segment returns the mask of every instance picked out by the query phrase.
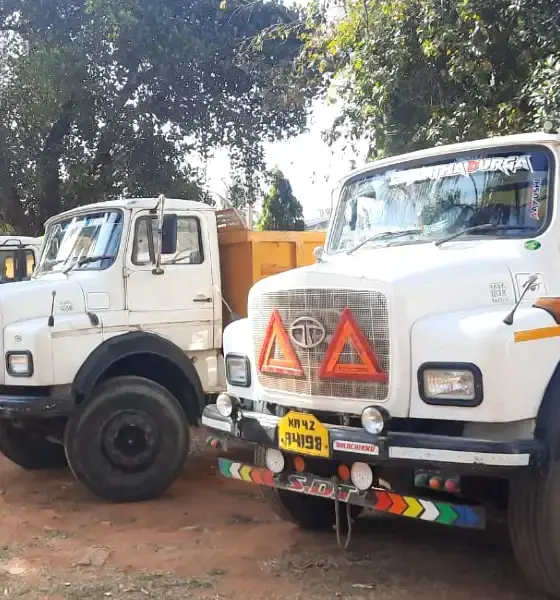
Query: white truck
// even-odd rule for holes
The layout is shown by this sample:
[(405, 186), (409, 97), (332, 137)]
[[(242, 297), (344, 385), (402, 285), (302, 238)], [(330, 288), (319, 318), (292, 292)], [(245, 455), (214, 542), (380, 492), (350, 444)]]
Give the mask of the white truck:
[(0, 283), (9, 283), (28, 280), (32, 276), (42, 245), (42, 237), (16, 236), (0, 236)]
[(277, 514), (305, 528), (335, 528), (340, 536), (361, 512), (385, 513), (465, 528), (483, 528), (491, 511), (507, 511), (512, 545), (519, 565), (536, 587), (560, 599), (560, 193), (559, 189), (560, 135), (526, 134), (444, 146), (378, 161), (346, 177), (328, 231), (326, 244), (315, 265), (280, 274), (257, 283), (250, 291), (248, 317), (230, 324), (223, 333), (228, 389), (203, 410), (202, 421), (225, 451), (231, 437), (256, 445), (253, 465), (219, 458), (220, 472), (225, 476), (259, 484)]
[[(0, 287), (0, 327), (4, 368), (0, 370), (0, 451), (13, 462), (29, 470), (70, 466), (74, 475), (99, 497), (112, 501), (135, 501), (160, 496), (182, 469), (189, 449), (189, 425), (197, 425), (207, 399), (225, 388), (221, 343), (222, 339), (222, 304), (228, 297), (239, 315), (243, 314), (249, 287), (269, 270), (282, 270), (298, 264), (271, 260), (258, 271), (255, 256), (283, 247), (290, 236), (299, 243), (318, 237), (316, 233), (252, 232), (243, 230), (228, 211), (230, 225), (219, 230), (219, 213), (207, 204), (161, 197), (117, 200), (80, 207), (51, 218), (46, 224), (42, 251), (31, 280)], [(302, 262), (313, 262), (311, 250)]]

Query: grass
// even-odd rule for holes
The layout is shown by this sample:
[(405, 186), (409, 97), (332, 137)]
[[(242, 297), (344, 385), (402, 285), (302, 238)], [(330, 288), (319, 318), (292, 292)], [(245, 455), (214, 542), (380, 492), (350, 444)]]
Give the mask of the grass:
[(49, 539), (68, 539), (74, 536), (75, 534), (71, 532), (66, 531), (57, 529), (47, 529), (45, 532), (44, 538)]
[(262, 524), (271, 523), (274, 521), (270, 519), (261, 519), (253, 516), (234, 513), (227, 518), (226, 523), (228, 525), (237, 525), (258, 524)]
[[(149, 597), (159, 600), (181, 600), (189, 598), (213, 600), (216, 596), (214, 588), (219, 578), (226, 572), (219, 569), (213, 569), (201, 577), (183, 578), (172, 573), (162, 572), (145, 572), (128, 574), (114, 570), (106, 571), (103, 577), (84, 581), (84, 574), (80, 573), (80, 579), (57, 583), (50, 587), (42, 587), (34, 591), (40, 594), (45, 595), (59, 596), (65, 600), (105, 600), (109, 598), (128, 600), (144, 600)], [(11, 596), (17, 598), (17, 594)]]

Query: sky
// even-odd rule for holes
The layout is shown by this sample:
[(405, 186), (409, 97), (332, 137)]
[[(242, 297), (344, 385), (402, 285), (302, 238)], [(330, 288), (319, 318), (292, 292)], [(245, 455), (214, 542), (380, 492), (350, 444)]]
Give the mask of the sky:
[[(317, 100), (312, 108), (307, 132), (285, 141), (265, 145), (265, 158), (268, 169), (278, 167), (290, 181), (294, 195), (302, 203), (305, 219), (312, 219), (319, 216), (319, 209), (331, 208), (331, 191), (338, 185), (338, 181), (352, 169), (351, 161), (355, 159), (357, 167), (364, 163), (362, 157), (344, 148), (344, 141), (330, 147), (321, 139), (321, 133), (330, 126), (338, 114), (339, 107)], [(216, 152), (207, 164), (206, 174), (210, 191), (223, 195), (225, 191), (224, 174), (227, 182), (229, 171), (229, 162), (226, 150)]]
[[(330, 127), (339, 113), (340, 106), (322, 101), (317, 101), (313, 104), (306, 132), (289, 140), (265, 145), (265, 158), (268, 169), (278, 167), (290, 181), (294, 195), (302, 203), (305, 219), (318, 218), (320, 209), (327, 209), (331, 207), (331, 193), (338, 183), (352, 168), (352, 161), (356, 168), (364, 164), (365, 148), (363, 144), (358, 155), (346, 148), (344, 140), (330, 146), (323, 142), (321, 133)], [(207, 163), (206, 176), (211, 191), (223, 196), (227, 188), (223, 179), (228, 180), (230, 171), (227, 150), (215, 152), (214, 157)], [(303, 6), (307, 5), (310, 0), (291, 0)]]

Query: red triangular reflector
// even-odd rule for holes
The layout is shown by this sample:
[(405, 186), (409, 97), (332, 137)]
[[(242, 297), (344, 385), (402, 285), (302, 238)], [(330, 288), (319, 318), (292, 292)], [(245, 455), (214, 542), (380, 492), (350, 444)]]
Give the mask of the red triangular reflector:
[[(298, 376), (303, 376), (303, 370), (300, 362), (291, 343), (279, 313), (277, 309), (274, 309), (271, 316), (265, 335), (258, 359), (258, 368), (260, 372), (265, 373)], [(279, 351), (283, 356), (283, 358), (278, 357)], [(276, 349), (277, 357), (273, 356)]]
[[(381, 367), (375, 352), (369, 343), (349, 309), (345, 308), (332, 338), (327, 349), (319, 371), (319, 378), (329, 378), (379, 382), (384, 383), (388, 382), (388, 377)], [(350, 344), (361, 359), (361, 363), (343, 363), (339, 361), (346, 344)]]

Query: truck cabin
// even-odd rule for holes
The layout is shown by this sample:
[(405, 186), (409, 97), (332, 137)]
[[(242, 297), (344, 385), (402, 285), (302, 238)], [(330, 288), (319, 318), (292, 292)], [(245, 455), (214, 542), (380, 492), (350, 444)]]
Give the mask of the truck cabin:
[(8, 283), (29, 280), (34, 271), (41, 245), (41, 238), (0, 236), (0, 283)]

